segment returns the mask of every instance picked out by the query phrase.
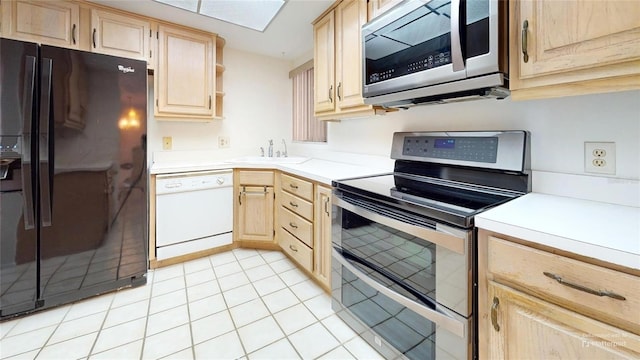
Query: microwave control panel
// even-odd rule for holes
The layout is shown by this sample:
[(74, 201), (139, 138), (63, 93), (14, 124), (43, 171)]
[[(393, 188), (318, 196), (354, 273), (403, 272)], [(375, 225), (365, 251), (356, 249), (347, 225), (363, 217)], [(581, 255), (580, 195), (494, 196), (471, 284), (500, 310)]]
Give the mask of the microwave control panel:
[(409, 62), (395, 63), (388, 63), (387, 66), (394, 66), (389, 68), (375, 70), (379, 70), (368, 75), (368, 84), (372, 84), (378, 82), (430, 69), (446, 65), (451, 63), (451, 55), (450, 51), (445, 51), (441, 52), (437, 51), (420, 57), (419, 59), (413, 59)]

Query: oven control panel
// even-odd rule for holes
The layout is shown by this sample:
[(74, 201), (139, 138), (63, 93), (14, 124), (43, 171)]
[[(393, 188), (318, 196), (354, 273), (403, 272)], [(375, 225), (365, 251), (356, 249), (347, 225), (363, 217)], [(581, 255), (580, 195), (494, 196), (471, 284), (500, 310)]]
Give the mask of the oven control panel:
[(444, 137), (422, 136), (408, 136), (404, 138), (404, 144), (402, 154), (408, 156), (425, 157), (469, 161), (476, 162), (495, 163), (497, 159), (498, 137)]
[(504, 130), (500, 131), (462, 131), (432, 132), (428, 131), (420, 132), (394, 132), (391, 154), (391, 159), (403, 160), (461, 166), (477, 167), (510, 171), (525, 172), (529, 170), (529, 148), (530, 136), (528, 132), (516, 130)]

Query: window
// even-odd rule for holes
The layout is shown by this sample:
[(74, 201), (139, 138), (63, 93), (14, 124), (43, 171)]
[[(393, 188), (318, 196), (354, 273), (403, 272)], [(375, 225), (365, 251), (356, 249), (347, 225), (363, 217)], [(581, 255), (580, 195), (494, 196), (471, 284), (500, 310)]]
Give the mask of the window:
[(314, 84), (313, 61), (309, 61), (296, 69), (290, 72), (290, 78), (292, 78), (293, 86), (293, 141), (308, 142), (327, 142), (327, 126), (326, 122), (318, 120), (314, 115)]

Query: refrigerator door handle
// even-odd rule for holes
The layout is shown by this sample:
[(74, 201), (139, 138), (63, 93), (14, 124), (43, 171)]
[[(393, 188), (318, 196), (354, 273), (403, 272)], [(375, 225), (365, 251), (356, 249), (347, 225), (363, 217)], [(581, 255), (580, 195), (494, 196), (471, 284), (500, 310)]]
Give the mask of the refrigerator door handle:
[(34, 92), (36, 68), (36, 57), (32, 56), (26, 56), (25, 59), (24, 70), (25, 68), (23, 83), (22, 112), (23, 116), (22, 123), (23, 127), (22, 132), (22, 178), (23, 200), (23, 213), (25, 229), (33, 229), (35, 226), (35, 207), (33, 194), (31, 149), (32, 139), (33, 112)]
[(52, 225), (52, 194), (51, 190), (52, 180), (50, 165), (50, 137), (49, 130), (51, 113), (50, 112), (51, 105), (52, 59), (48, 58), (42, 58), (41, 71), (40, 115), (39, 128), (39, 166), (40, 188), (41, 224), (44, 228)]

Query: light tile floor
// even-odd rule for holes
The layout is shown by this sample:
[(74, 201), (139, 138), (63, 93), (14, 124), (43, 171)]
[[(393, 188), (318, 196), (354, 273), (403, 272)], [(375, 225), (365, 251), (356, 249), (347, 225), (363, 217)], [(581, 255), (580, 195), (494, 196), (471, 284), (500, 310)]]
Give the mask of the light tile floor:
[(330, 305), (330, 297), (280, 252), (244, 249), (231, 251), (148, 272), (148, 282), (145, 286), (117, 291), (72, 304), (59, 307), (17, 319), (0, 323), (0, 359), (6, 359), (296, 359), (382, 359), (381, 355), (375, 351), (334, 314)]

